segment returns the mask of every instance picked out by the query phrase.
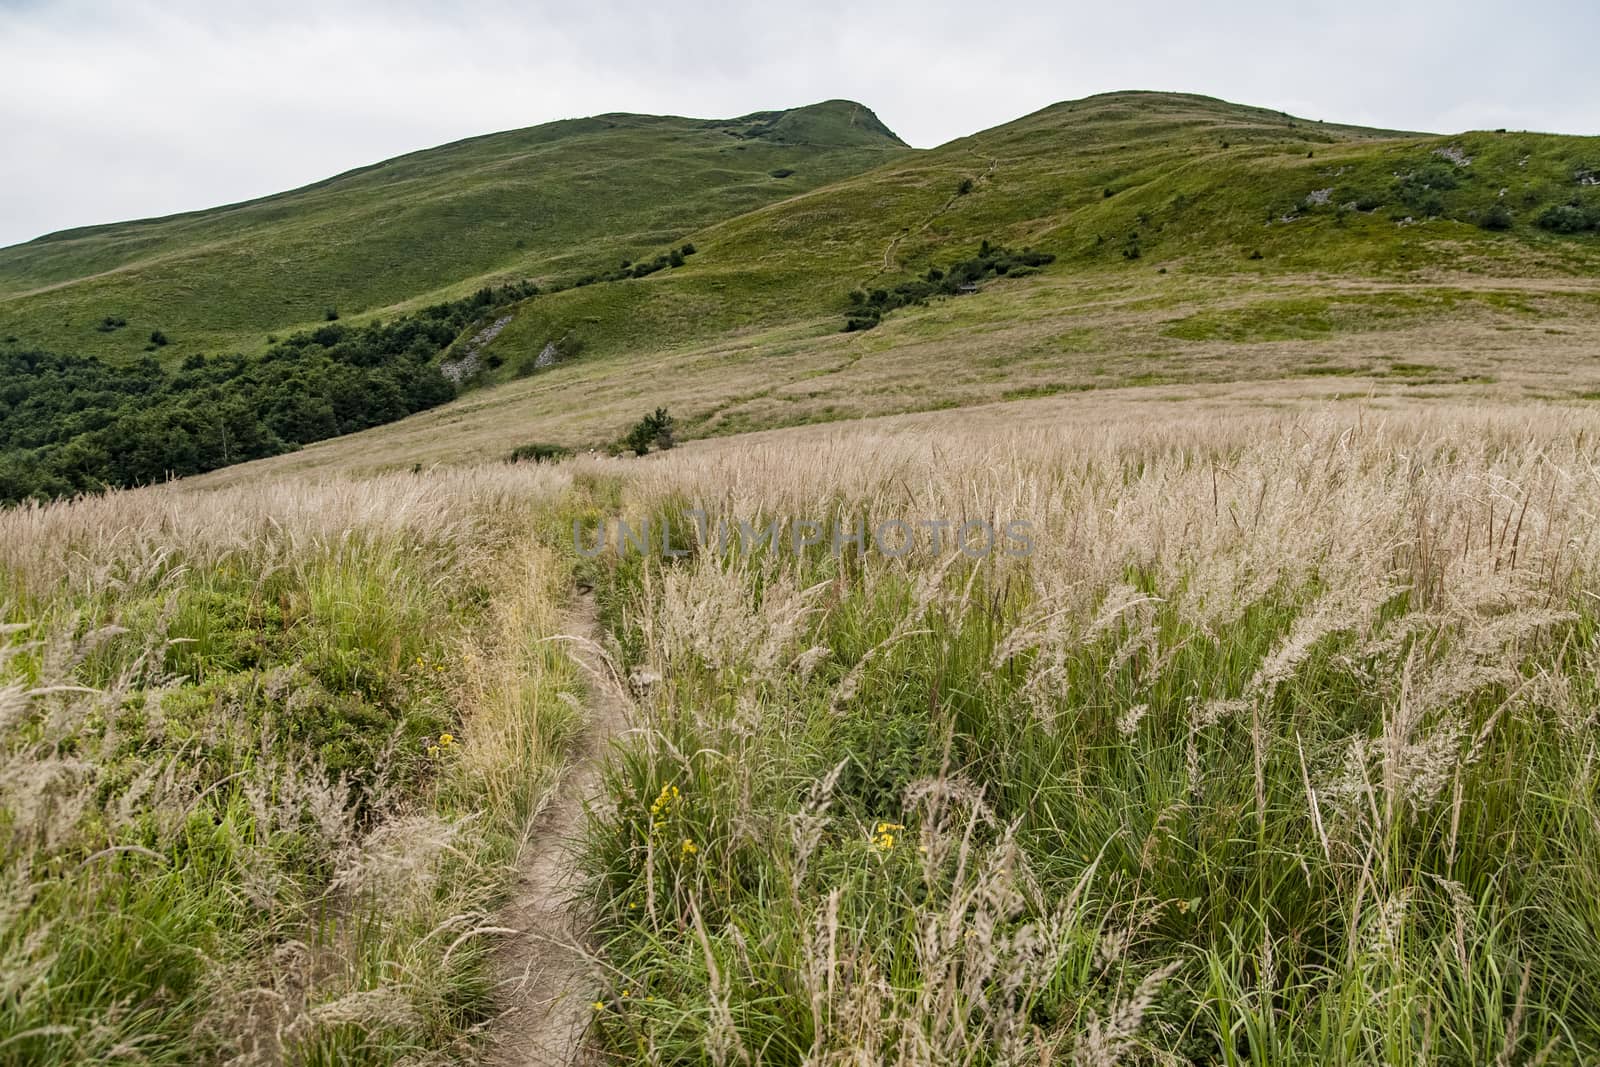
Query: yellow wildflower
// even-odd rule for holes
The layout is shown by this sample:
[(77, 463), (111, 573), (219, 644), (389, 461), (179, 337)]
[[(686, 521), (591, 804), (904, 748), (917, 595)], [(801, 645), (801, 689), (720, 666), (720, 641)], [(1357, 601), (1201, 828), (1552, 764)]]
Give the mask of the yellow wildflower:
[(676, 801), (680, 795), (678, 788), (674, 785), (668, 784), (663, 786), (658, 796), (650, 808), (651, 815), (662, 815), (670, 813), (672, 803)]
[(448, 748), (455, 744), (455, 740), (452, 734), (448, 733), (443, 733), (439, 736), (438, 743), (439, 747)]
[(682, 847), (682, 855), (689, 856), (696, 854), (699, 850), (692, 840), (686, 838), (683, 842)]

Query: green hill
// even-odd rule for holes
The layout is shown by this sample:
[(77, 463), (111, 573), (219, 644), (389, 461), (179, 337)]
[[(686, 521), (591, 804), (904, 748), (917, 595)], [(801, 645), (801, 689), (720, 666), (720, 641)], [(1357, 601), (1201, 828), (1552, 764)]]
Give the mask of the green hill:
[[(842, 320), (850, 289), (884, 287), (971, 255), (982, 240), (1053, 254), (1053, 276), (1120, 275), (1162, 268), (1191, 275), (1266, 278), (1302, 272), (1397, 278), (1441, 270), (1502, 274), (1585, 275), (1600, 262), (1592, 230), (1600, 218), (1600, 139), (1528, 134), (1482, 133), (1436, 137), (1327, 124), (1201, 97), (1151, 93), (1116, 93), (1052, 106), (1006, 125), (924, 152), (904, 155), (873, 170), (690, 234), (701, 255), (685, 270), (603, 289), (574, 291), (532, 301), (494, 343), (514, 366), (516, 351), (578, 329), (596, 354), (703, 341), (725, 334), (809, 320), (830, 331)], [(1591, 234), (1560, 234), (1538, 224), (1549, 212), (1577, 200)]]
[[(863, 107), (842, 101), (721, 121), (611, 115), (460, 142), (237, 208), (66, 233), (0, 252), (0, 331), (14, 336), (0, 417), (0, 497), (86, 489), (116, 471), (119, 485), (293, 451), (274, 465), (388, 467), (500, 454), (531, 442), (604, 447), (645, 412), (669, 405), (684, 437), (1118, 388), (1294, 383), (1277, 392), (1484, 391), (1579, 399), (1600, 393), (1600, 139), (1499, 131), (1437, 136), (1336, 125), (1197, 96), (1126, 91), (1065, 103), (927, 151), (907, 149)], [(165, 370), (149, 359), (120, 374), (73, 358), (138, 355), (154, 328), (172, 338)], [(230, 347), (257, 354), (235, 363), (197, 358)]]
[(159, 329), (182, 354), (262, 347), (265, 335), (321, 322), (331, 308), (346, 316), (407, 308), (462, 296), (485, 285), (611, 267), (622, 260), (654, 255), (686, 233), (865, 170), (907, 149), (865, 106), (839, 100), (719, 121), (612, 113), (475, 138), (397, 158), (265, 199), (170, 217), (69, 230), (0, 250), (0, 334), (30, 345), (83, 355), (135, 355)]

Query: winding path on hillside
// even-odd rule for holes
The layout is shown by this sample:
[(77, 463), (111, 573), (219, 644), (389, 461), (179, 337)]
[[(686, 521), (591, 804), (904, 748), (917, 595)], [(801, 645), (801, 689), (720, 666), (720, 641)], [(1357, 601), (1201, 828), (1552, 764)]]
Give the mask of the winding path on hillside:
[(597, 609), (591, 593), (579, 597), (566, 619), (559, 640), (565, 640), (590, 682), (585, 727), (571, 747), (571, 762), (538, 821), (531, 847), (521, 860), (521, 871), (512, 896), (497, 924), (520, 932), (502, 942), (495, 959), (500, 979), (509, 990), (510, 1008), (494, 1025), (484, 1062), (495, 1067), (563, 1067), (600, 1062), (585, 1040), (599, 983), (592, 965), (587, 922), (574, 905), (578, 853), (586, 806), (601, 801), (602, 789), (600, 769), (608, 744), (628, 728), (630, 701), (603, 647)]
[[(895, 269), (897, 265), (897, 254), (899, 246), (907, 237), (924, 232), (943, 215), (949, 211), (965, 194), (956, 191), (943, 204), (927, 216), (919, 225), (905, 228), (893, 237), (886, 246), (881, 267), (875, 274), (874, 278)], [(998, 168), (999, 162), (998, 158), (984, 156), (975, 149), (968, 149), (972, 154), (987, 162), (987, 169), (975, 179), (977, 183), (987, 182)]]

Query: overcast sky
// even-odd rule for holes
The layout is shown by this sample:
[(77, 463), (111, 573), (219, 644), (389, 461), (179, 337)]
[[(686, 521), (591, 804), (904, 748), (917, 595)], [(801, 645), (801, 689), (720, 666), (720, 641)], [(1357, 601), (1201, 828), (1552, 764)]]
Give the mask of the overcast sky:
[(958, 3), (812, 0), (768, 6), (686, 0), (481, 3), (381, 2), (66, 0), (0, 0), (0, 246), (59, 229), (205, 207), (276, 192), (398, 154), (466, 136), (576, 116), (621, 110), (723, 117), (841, 97), (864, 102), (909, 143), (925, 148), (1011, 119), (1058, 100), (1130, 88), (1199, 92), (1317, 119), (1442, 132), (1498, 126), (1600, 135), (1600, 6), (1592, 0), (1346, 1), (1338, 4), (1021, 0)]

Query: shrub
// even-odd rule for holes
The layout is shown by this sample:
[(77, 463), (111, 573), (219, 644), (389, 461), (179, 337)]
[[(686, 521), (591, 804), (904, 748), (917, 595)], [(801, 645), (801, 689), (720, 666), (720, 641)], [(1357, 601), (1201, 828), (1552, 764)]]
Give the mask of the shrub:
[(1427, 218), (1437, 218), (1445, 214), (1445, 205), (1442, 197), (1431, 193), (1414, 200), (1413, 205), (1417, 213)]
[(1576, 234), (1592, 228), (1594, 221), (1580, 206), (1569, 204), (1552, 206), (1541, 214), (1537, 221), (1540, 228), (1561, 234)]
[(535, 463), (558, 462), (574, 455), (573, 450), (556, 444), (540, 442), (535, 442), (516, 447), (507, 457), (506, 462), (515, 463), (530, 461)]
[(112, 316), (108, 315), (103, 318), (96, 328), (99, 332), (108, 333), (120, 328), (126, 326), (126, 319), (119, 316)]
[(1497, 202), (1482, 215), (1479, 220), (1479, 226), (1486, 230), (1499, 232), (1511, 230), (1514, 223), (1514, 219), (1509, 209), (1502, 202)]
[[(157, 359), (120, 362), (0, 348), (0, 388), (25, 387), (28, 405), (0, 400), (0, 505), (33, 496), (47, 497), (141, 485), (273, 455), (329, 437), (378, 425), (440, 404), (456, 395), (453, 385), (440, 371), (436, 360), (449, 345), (481, 319), (475, 298), (440, 304), (379, 324), (327, 323), (278, 341), (260, 355), (190, 356), (167, 368)], [(525, 282), (495, 289), (496, 301), (526, 298), (530, 287)], [(159, 329), (148, 333), (150, 353), (174, 343)]]
[(335, 321), (340, 318), (337, 308), (329, 306), (324, 313), (324, 317), (326, 321)]
[(956, 196), (964, 196), (970, 193), (974, 186), (973, 180), (969, 177), (964, 177), (957, 186)]
[[(682, 257), (675, 248), (671, 253), (664, 253), (647, 262), (642, 262), (635, 265), (630, 273), (632, 277), (641, 278), (665, 269), (670, 265), (677, 266), (682, 264)], [(600, 280), (614, 280), (609, 278)]]
[(656, 448), (663, 451), (669, 450), (675, 446), (674, 421), (672, 417), (665, 408), (658, 407), (653, 413), (644, 420), (649, 425), (653, 432), (652, 440)]
[(697, 252), (696, 246), (692, 243), (685, 243), (679, 251), (682, 256), (687, 257), (693, 255)]
[(844, 332), (854, 332), (871, 329), (879, 324), (883, 315), (896, 308), (924, 303), (936, 295), (953, 295), (992, 276), (1022, 276), (1054, 261), (1055, 256), (1028, 248), (1016, 253), (984, 239), (975, 257), (957, 262), (946, 268), (930, 267), (922, 276), (902, 282), (891, 290), (880, 288), (867, 292), (858, 289), (850, 292)]
[(663, 452), (675, 447), (674, 420), (665, 408), (659, 407), (635, 424), (623, 439), (623, 445), (637, 456), (645, 456), (652, 446)]
[(770, 176), (777, 179), (787, 178), (796, 172), (790, 168), (778, 168), (769, 172)]
[(653, 439), (653, 434), (646, 420), (642, 420), (633, 426), (625, 437), (623, 442), (627, 448), (632, 450), (636, 456), (643, 456), (647, 454)]
[(1397, 198), (1415, 214), (1427, 217), (1434, 217), (1444, 213), (1444, 205), (1439, 193), (1456, 189), (1460, 183), (1456, 167), (1439, 159), (1431, 159), (1412, 171), (1397, 178), (1394, 187)]

